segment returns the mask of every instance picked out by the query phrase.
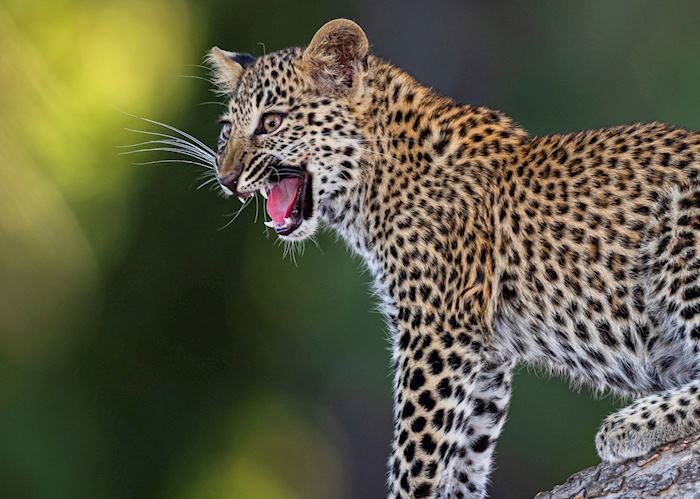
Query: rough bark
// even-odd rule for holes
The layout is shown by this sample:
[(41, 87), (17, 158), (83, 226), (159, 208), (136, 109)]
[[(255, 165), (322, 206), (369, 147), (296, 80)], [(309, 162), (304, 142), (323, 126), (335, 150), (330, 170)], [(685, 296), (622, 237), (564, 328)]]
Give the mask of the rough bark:
[(594, 498), (629, 499), (657, 497), (670, 498), (700, 498), (700, 433), (686, 439), (675, 442), (644, 457), (617, 464), (603, 464), (583, 470), (571, 476), (564, 484), (557, 486), (550, 491), (538, 493), (535, 499), (557, 499), (566, 498), (585, 499)]

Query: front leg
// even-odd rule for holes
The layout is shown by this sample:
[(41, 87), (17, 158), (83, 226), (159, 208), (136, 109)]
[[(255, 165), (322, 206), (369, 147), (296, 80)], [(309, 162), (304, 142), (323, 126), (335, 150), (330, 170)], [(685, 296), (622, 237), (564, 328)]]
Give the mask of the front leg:
[(469, 397), (472, 406), (470, 414), (462, 428), (458, 428), (456, 437), (466, 438), (465, 452), (463, 456), (459, 452), (458, 459), (453, 459), (451, 463), (452, 467), (439, 485), (438, 497), (446, 499), (455, 497), (480, 498), (486, 496), (486, 489), (492, 466), (494, 448), (503, 426), (510, 400), (512, 388), (512, 375), (514, 360), (499, 362), (484, 362), (477, 376), (473, 391)]
[(478, 335), (464, 332), (453, 334), (448, 332), (436, 333), (400, 332), (394, 354), (396, 372), (395, 383), (394, 438), (390, 463), (389, 498), (484, 498), (494, 445), (503, 424), (510, 395), (512, 362), (495, 365), (485, 361)]

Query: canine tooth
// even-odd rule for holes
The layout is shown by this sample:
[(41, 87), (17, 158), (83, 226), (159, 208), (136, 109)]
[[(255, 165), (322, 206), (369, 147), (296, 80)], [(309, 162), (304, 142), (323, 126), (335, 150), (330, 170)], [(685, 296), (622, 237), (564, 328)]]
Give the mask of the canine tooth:
[(246, 199), (244, 197), (240, 196), (238, 196), (238, 200), (242, 203), (245, 203)]
[(270, 220), (271, 221), (265, 221), (264, 224), (266, 226), (274, 229), (275, 228), (275, 224), (274, 221)]
[(287, 227), (291, 226), (292, 224), (292, 219), (288, 217), (286, 217), (285, 219), (284, 217), (284, 222)]
[(266, 188), (261, 188), (260, 191), (263, 197), (266, 199), (268, 198), (268, 193)]

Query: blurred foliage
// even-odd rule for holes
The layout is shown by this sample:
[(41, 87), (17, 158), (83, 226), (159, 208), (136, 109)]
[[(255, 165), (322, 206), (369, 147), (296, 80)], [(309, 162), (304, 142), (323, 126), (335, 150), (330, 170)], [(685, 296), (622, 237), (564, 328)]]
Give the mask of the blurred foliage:
[[(699, 5), (694, 2), (472, 2), (444, 1), (439, 8), (395, 0), (373, 2), (134, 0), (5, 0), (0, 6), (0, 487), (2, 498), (341, 498), (382, 496), (391, 425), (389, 356), (384, 325), (367, 292), (368, 276), (333, 236), (325, 234), (294, 262), (262, 230), (251, 209), (223, 230), (238, 204), (197, 188), (197, 171), (179, 165), (137, 166), (116, 147), (143, 140), (123, 128), (158, 130), (125, 112), (173, 123), (212, 144), (216, 135), (217, 108), (200, 61), (210, 45), (258, 54), (286, 46), (304, 44), (323, 22), (338, 15), (357, 19), (365, 28), (376, 52), (459, 100), (500, 108), (537, 134), (655, 119), (700, 129)], [(493, 497), (527, 497), (596, 460), (592, 435), (612, 402), (574, 393), (565, 384), (522, 372), (517, 376), (511, 414), (499, 450)]]

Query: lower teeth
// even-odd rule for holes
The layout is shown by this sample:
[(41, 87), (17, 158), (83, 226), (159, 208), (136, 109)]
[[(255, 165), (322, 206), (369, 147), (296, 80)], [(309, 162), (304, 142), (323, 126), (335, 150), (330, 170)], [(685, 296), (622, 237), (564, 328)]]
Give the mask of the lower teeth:
[(293, 225), (293, 220), (289, 217), (285, 217), (283, 223), (277, 223), (272, 220), (268, 221), (264, 221), (264, 225), (270, 228), (277, 229), (287, 229)]

